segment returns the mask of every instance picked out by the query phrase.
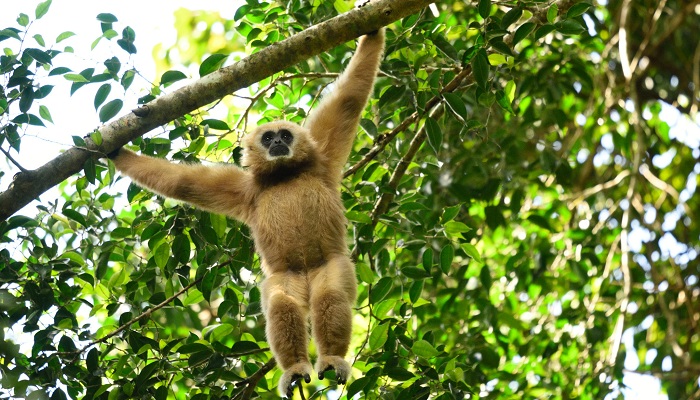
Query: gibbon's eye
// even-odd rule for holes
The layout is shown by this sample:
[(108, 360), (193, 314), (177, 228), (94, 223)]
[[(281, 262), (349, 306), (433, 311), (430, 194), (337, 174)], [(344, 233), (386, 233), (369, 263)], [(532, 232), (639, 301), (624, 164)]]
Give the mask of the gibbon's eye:
[(261, 140), (261, 142), (265, 147), (269, 147), (269, 146), (271, 143), (275, 134), (271, 131), (267, 131), (263, 133)]
[(283, 129), (279, 131), (279, 133), (282, 139), (285, 143), (289, 144), (293, 141), (293, 137), (292, 133), (289, 130)]

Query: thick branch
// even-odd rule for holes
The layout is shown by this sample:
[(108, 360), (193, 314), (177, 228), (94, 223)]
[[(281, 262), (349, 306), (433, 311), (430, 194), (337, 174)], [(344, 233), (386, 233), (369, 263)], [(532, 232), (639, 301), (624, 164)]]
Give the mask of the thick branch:
[(249, 85), (259, 81), (313, 56), (414, 13), (427, 6), (435, 0), (379, 0), (312, 27), (283, 41), (268, 47), (232, 65), (214, 72), (172, 93), (159, 97), (139, 110), (140, 118), (132, 112), (100, 128), (103, 144), (99, 147), (87, 138), (88, 149), (73, 147), (38, 169), (18, 174), (15, 180), (6, 191), (0, 193), (0, 222), (6, 219), (47, 190), (81, 170), (88, 158), (111, 152), (153, 129)]

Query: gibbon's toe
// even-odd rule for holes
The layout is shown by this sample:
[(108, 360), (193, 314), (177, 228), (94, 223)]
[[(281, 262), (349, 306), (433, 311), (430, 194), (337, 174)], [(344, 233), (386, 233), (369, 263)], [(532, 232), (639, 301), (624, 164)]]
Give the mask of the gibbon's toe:
[(310, 364), (306, 363), (298, 363), (285, 370), (278, 384), (278, 389), (281, 395), (290, 398), (292, 397), (294, 388), (296, 383), (303, 379), (306, 383), (310, 383), (311, 379), (311, 373), (312, 369)]
[(335, 356), (320, 356), (316, 364), (316, 369), (319, 379), (324, 379), (325, 372), (332, 370), (335, 370), (337, 383), (342, 385), (346, 384), (351, 370), (350, 364), (341, 357)]

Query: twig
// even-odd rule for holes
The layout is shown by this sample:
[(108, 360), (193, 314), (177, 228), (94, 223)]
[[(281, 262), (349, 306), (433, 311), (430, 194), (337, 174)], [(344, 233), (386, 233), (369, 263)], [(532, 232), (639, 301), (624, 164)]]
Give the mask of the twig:
[[(157, 305), (148, 309), (139, 315), (133, 318), (105, 336), (99, 339), (96, 339), (80, 349), (70, 352), (58, 352), (59, 355), (74, 354), (80, 354), (91, 347), (98, 344), (103, 343), (121, 333), (135, 323), (149, 316), (154, 312), (162, 308), (170, 303), (179, 296), (202, 281), (205, 275), (203, 275), (196, 279), (176, 293)], [(227, 262), (220, 264), (219, 267), (226, 265), (232, 261), (227, 261)]]
[(604, 190), (617, 186), (626, 178), (630, 175), (630, 170), (623, 170), (613, 179), (609, 181), (602, 183), (590, 188), (586, 189), (581, 192), (577, 194), (568, 195), (562, 196), (562, 201), (569, 202), (568, 208), (571, 210), (577, 207), (581, 202), (587, 198)]
[(666, 4), (667, 0), (661, 0), (658, 5), (652, 17), (651, 25), (641, 44), (639, 46), (630, 66), (632, 71), (634, 72), (650, 41), (656, 29), (657, 24), (660, 17)]
[[(372, 160), (400, 133), (406, 130), (415, 122), (420, 118), (421, 114), (417, 110), (403, 121), (395, 128), (387, 134), (378, 136), (373, 147), (369, 151), (362, 159), (347, 170), (343, 175), (344, 178), (351, 176), (366, 165)], [(465, 78), (471, 74), (471, 67), (467, 66), (460, 71), (440, 92), (440, 94), (433, 97), (425, 104), (425, 110), (430, 110), (443, 101), (442, 94), (454, 92), (461, 85)]]
[(623, 0), (621, 7), (620, 24), (618, 36), (619, 36), (619, 51), (620, 61), (622, 65), (622, 69), (623, 75), (628, 83), (632, 80), (632, 71), (629, 58), (628, 51), (627, 31), (629, 12), (630, 4), (631, 0)]
[(18, 168), (21, 172), (26, 173), (27, 171), (27, 169), (23, 168), (9, 153), (9, 152), (5, 150), (0, 147), (0, 151)]
[[(374, 208), (370, 216), (372, 220), (372, 225), (376, 226), (380, 216), (386, 212), (390, 204), (394, 199), (396, 190), (401, 179), (405, 174), (411, 162), (427, 137), (427, 130), (425, 124), (414, 137), (411, 142), (409, 148), (400, 160), (393, 173), (388, 183), (388, 190), (380, 198), (376, 203)], [(430, 113), (430, 118), (437, 118), (444, 113), (444, 108), (440, 102)]]
[(236, 383), (236, 387), (240, 387), (246, 385), (245, 389), (234, 396), (231, 400), (237, 399), (241, 399), (243, 400), (251, 398), (253, 394), (258, 382), (271, 370), (276, 366), (276, 360), (272, 358), (258, 370), (247, 378), (241, 381)]

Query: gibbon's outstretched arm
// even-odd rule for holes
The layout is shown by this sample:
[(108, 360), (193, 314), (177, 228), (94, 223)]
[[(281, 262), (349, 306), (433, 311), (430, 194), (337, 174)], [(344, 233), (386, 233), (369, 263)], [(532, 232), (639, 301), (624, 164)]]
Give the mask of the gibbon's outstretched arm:
[(375, 33), (360, 37), (356, 51), (344, 72), (339, 76), (331, 93), (324, 97), (319, 105), (310, 114), (305, 125), (309, 130), (319, 146), (319, 151), (327, 157), (331, 171), (339, 176), (351, 151), (361, 115), (372, 91), (383, 52), (385, 40), (384, 27)]
[(227, 215), (245, 222), (249, 220), (250, 205), (252, 200), (250, 197), (252, 181), (251, 175), (239, 168), (231, 165), (213, 166), (206, 166), (198, 164), (176, 164), (163, 159), (140, 155), (123, 148), (114, 155), (110, 155), (118, 170), (128, 176), (140, 186), (144, 187), (163, 196), (183, 201), (191, 204), (207, 211)]

